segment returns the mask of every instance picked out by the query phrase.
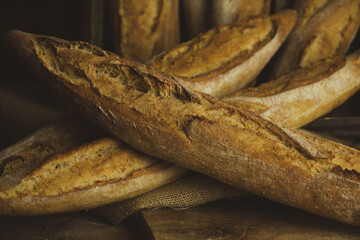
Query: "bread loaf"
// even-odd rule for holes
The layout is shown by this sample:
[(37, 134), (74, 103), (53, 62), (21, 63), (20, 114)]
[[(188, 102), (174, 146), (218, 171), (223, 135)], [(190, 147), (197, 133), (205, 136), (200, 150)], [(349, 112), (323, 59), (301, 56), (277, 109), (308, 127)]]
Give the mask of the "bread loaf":
[(110, 138), (99, 139), (89, 143), (91, 135), (95, 136), (100, 135), (83, 120), (72, 115), (66, 117), (55, 123), (41, 129), (22, 141), (0, 152), (1, 171), (0, 178), (0, 215), (23, 215), (46, 214), (81, 210), (100, 206), (136, 196), (166, 184), (182, 177), (188, 172), (184, 169), (148, 156), (133, 149), (125, 144)]
[(285, 126), (292, 128), (298, 128), (327, 113), (341, 104), (359, 90), (360, 86), (360, 49), (348, 57), (335, 57), (323, 59), (316, 62), (307, 67), (299, 69), (275, 80), (263, 84), (255, 88), (251, 88), (240, 91), (224, 100), (256, 112), (265, 118)]
[(296, 12), (288, 10), (269, 17), (264, 15), (212, 29), (205, 33), (190, 41), (177, 46), (168, 52), (160, 54), (152, 58), (147, 64), (154, 67), (173, 76), (184, 85), (203, 92), (216, 96), (222, 96), (228, 94), (244, 87), (255, 78), (277, 50), (285, 39), (292, 28), (296, 20)]
[(116, 0), (115, 9), (115, 32), (116, 50), (121, 56), (141, 62), (145, 62), (149, 58), (154, 55), (163, 51), (165, 51), (178, 44), (180, 39), (179, 30), (178, 0), (157, 0), (153, 1), (143, 0), (138, 1), (126, 0)]
[(302, 0), (297, 2), (295, 7), (299, 14), (299, 19), (293, 31), (289, 36), (281, 50), (276, 60), (272, 75), (274, 79), (290, 72), (300, 67), (305, 67), (314, 62), (323, 58), (335, 56), (340, 56), (345, 54), (357, 31), (360, 21), (360, 0), (324, 0), (320, 1)]
[(159, 158), (202, 173), (234, 186), (273, 200), (354, 225), (360, 225), (359, 173), (360, 169), (360, 152), (337, 143), (283, 128), (249, 111), (231, 105), (208, 95), (187, 89), (170, 76), (151, 67), (127, 60), (88, 44), (29, 34), (13, 30), (8, 37), (18, 51), (42, 78), (77, 105), (82, 112), (112, 134), (140, 151)]

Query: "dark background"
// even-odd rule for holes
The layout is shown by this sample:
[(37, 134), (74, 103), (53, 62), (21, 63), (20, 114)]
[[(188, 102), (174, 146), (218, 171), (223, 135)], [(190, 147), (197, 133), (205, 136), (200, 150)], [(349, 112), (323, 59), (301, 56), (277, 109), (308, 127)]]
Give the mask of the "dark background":
[(84, 5), (84, 1), (73, 1), (69, 0), (55, 1), (40, 0), (32, 1), (23, 1), (2, 1), (2, 5), (0, 9), (0, 68), (0, 149), (15, 142), (20, 139), (29, 134), (37, 128), (56, 117), (53, 113), (47, 114), (42, 105), (51, 108), (61, 109), (61, 111), (65, 108), (60, 101), (39, 82), (30, 70), (18, 60), (7, 43), (5, 37), (6, 32), (12, 29), (16, 29), (32, 33), (51, 35), (71, 40), (84, 40), (84, 26), (85, 22)]
[[(111, 30), (111, 20), (109, 12), (105, 11), (110, 8), (109, 3), (112, 1), (100, 0), (62, 0), (58, 1), (38, 0), (19, 0), (17, 1), (3, 1), (0, 10), (0, 110), (0, 149), (12, 144), (56, 118), (63, 112), (69, 111), (68, 107), (64, 105), (57, 95), (55, 95), (40, 82), (28, 67), (23, 64), (16, 56), (6, 41), (6, 33), (10, 30), (15, 29), (31, 33), (48, 35), (70, 40), (80, 40), (90, 42), (112, 51), (111, 33), (105, 32)], [(102, 30), (95, 32), (93, 26), (97, 24), (96, 28)]]
[(29, 81), (28, 77), (28, 72), (25, 72), (23, 68), (18, 65), (19, 63), (6, 44), (4, 37), (4, 34), (11, 29), (16, 29), (32, 33), (50, 35), (71, 40), (83, 40), (84, 32), (84, 1), (73, 1), (69, 0), (55, 1), (37, 0), (35, 1), (3, 1), (0, 11), (0, 33), (2, 38), (1, 47), (1, 83), (14, 83), (20, 81)]

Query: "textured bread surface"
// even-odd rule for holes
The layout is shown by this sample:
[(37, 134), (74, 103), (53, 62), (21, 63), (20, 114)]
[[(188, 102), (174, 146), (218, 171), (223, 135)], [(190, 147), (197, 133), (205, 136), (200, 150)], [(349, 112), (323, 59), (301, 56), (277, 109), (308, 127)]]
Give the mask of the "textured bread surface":
[(21, 180), (20, 184), (12, 188), (7, 189), (0, 193), (4, 197), (23, 197), (28, 195), (33, 196), (54, 196), (73, 191), (77, 189), (86, 188), (96, 183), (101, 184), (108, 181), (112, 181), (118, 179), (124, 179), (132, 173), (146, 168), (157, 163), (155, 159), (149, 159), (144, 156), (129, 149), (119, 142), (108, 139), (104, 139), (97, 142), (83, 146), (81, 151), (75, 150), (71, 152), (60, 155), (53, 156), (38, 168)]
[(229, 184), (282, 203), (297, 207), (321, 215), (360, 226), (360, 191), (358, 178), (360, 170), (360, 155), (359, 151), (325, 140), (286, 129), (264, 119), (260, 116), (244, 109), (238, 108), (205, 94), (187, 89), (170, 76), (148, 66), (127, 60), (95, 47), (77, 42), (71, 42), (13, 31), (8, 36), (23, 57), (28, 60), (42, 77), (67, 97), (71, 97), (83, 112), (115, 136), (137, 149), (147, 154), (205, 174)]
[(360, 0), (321, 0), (317, 1), (303, 0), (297, 3), (295, 7), (299, 14), (299, 20), (292, 33), (290, 34), (281, 51), (274, 70), (274, 77), (279, 77), (292, 71), (300, 67), (305, 67), (316, 61), (327, 57), (338, 56), (345, 54), (358, 29), (360, 21)]
[(179, 43), (179, 28), (178, 5), (178, 0), (157, 0), (153, 1), (143, 0), (138, 1), (126, 0), (117, 0), (115, 8), (115, 31), (117, 52), (122, 56), (141, 62), (145, 62), (147, 59), (156, 54), (169, 49)]
[(156, 56), (151, 59), (148, 64), (156, 68), (173, 76), (187, 86), (192, 88), (212, 95), (219, 96), (225, 95), (245, 86), (254, 79), (280, 46), (292, 28), (296, 20), (296, 12), (288, 10), (271, 17), (264, 15), (237, 22), (212, 29), (205, 33), (190, 41), (177, 46), (171, 50)]
[(0, 152), (0, 214), (15, 215), (22, 215), (45, 214), (80, 210), (88, 208), (95, 207), (136, 196), (173, 181), (187, 174), (186, 170), (147, 156), (116, 140), (106, 138), (88, 143), (106, 134), (76, 115), (72, 114), (66, 116), (55, 122), (38, 130), (26, 138)]
[(338, 57), (336, 58), (329, 58), (316, 62), (307, 68), (303, 68), (281, 77), (279, 79), (271, 81), (267, 83), (262, 84), (255, 88), (250, 88), (242, 90), (230, 96), (232, 97), (238, 96), (255, 97), (266, 97), (278, 94), (282, 92), (286, 91), (300, 87), (317, 82), (324, 78), (329, 76), (343, 67), (344, 67), (346, 61), (344, 57)]
[(335, 57), (323, 59), (316, 62), (307, 67), (299, 69), (270, 82), (261, 85), (255, 88), (251, 88), (240, 91), (228, 97), (226, 101), (256, 112), (264, 117), (282, 125), (293, 128), (298, 128), (306, 124), (337, 107), (359, 90), (360, 84), (360, 50), (347, 57)]
[(54, 154), (38, 164), (32, 171), (24, 175), (15, 183), (10, 183), (4, 179), (0, 179), (0, 214), (23, 215), (52, 213), (85, 209), (95, 207), (136, 196), (173, 181), (185, 175), (186, 170), (148, 156), (133, 149), (124, 143), (108, 138), (104, 138), (81, 146), (63, 154)]
[[(192, 81), (198, 81), (205, 80), (224, 71), (222, 68), (228, 61), (235, 60), (229, 67), (233, 67), (243, 62), (270, 40), (275, 35), (276, 29), (276, 25), (267, 17), (257, 17), (241, 24), (228, 25), (218, 29), (214, 29), (199, 37), (194, 41), (180, 46), (163, 56), (162, 61), (153, 61), (152, 65), (157, 68), (174, 76), (185, 78)], [(205, 74), (210, 76), (204, 79), (197, 79), (197, 77)]]

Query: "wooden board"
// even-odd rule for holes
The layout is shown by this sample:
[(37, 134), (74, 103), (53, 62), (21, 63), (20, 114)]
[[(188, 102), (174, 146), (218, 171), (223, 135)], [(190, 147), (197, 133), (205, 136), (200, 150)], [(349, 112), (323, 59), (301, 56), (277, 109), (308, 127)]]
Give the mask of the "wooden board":
[(347, 225), (317, 216), (289, 207), (256, 197), (247, 197), (238, 201), (224, 200), (194, 208), (183, 210), (166, 209), (152, 210), (145, 210), (141, 212), (140, 218), (143, 229), (147, 229), (148, 238), (157, 240), (164, 239), (171, 240), (180, 239), (184, 240), (189, 239), (245, 239), (289, 240), (312, 239), (329, 240), (360, 239), (360, 228)]
[(68, 240), (72, 239), (81, 240), (115, 240), (119, 239), (124, 240), (134, 240), (139, 239), (130, 224), (125, 223), (117, 226), (114, 226), (102, 219), (98, 216), (89, 212), (79, 212), (38, 216), (18, 216), (14, 217), (6, 216), (0, 216), (0, 240), (24, 240), (47, 239)]

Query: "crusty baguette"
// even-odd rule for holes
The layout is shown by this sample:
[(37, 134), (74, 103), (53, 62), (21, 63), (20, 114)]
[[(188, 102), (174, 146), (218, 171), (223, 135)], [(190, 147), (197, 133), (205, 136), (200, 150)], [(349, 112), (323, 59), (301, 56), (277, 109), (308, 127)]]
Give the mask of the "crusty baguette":
[(115, 38), (117, 51), (121, 56), (138, 61), (144, 62), (150, 57), (163, 51), (165, 51), (178, 44), (180, 39), (179, 30), (178, 0), (157, 0), (153, 1), (143, 0), (139, 0), (135, 1), (131, 0), (116, 0), (115, 9)]
[(214, 28), (192, 40), (177, 46), (171, 50), (153, 57), (148, 63), (150, 65), (173, 76), (184, 85), (203, 92), (216, 96), (223, 96), (244, 87), (256, 77), (280, 46), (285, 39), (295, 23), (296, 19), (296, 12), (289, 10), (270, 16), (263, 15), (216, 28)]
[(323, 58), (335, 56), (340, 56), (345, 54), (357, 31), (360, 21), (360, 0), (324, 0), (320, 1), (302, 0), (297, 2), (295, 7), (299, 14), (299, 19), (293, 31), (289, 36), (281, 50), (276, 61), (273, 69), (272, 78), (274, 79), (291, 72), (299, 67), (305, 67), (314, 62)]
[[(107, 138), (83, 145), (63, 154), (55, 154), (48, 158), (29, 173), (22, 176), (18, 182), (7, 181), (6, 177), (0, 178), (0, 215), (24, 215), (45, 214), (81, 210), (100, 206), (136, 196), (166, 184), (184, 176), (187, 171), (184, 169), (148, 156), (135, 150), (123, 143)], [(16, 173), (22, 172), (18, 169)]]
[(90, 143), (88, 142), (105, 135), (102, 131), (96, 130), (93, 125), (72, 114), (61, 119), (35, 132), (31, 135), (18, 143), (0, 152), (0, 215), (23, 215), (46, 214), (79, 210), (95, 207), (136, 196), (173, 181), (182, 177), (188, 172), (184, 169), (145, 155), (118, 141), (110, 138), (103, 138)]
[(306, 124), (337, 107), (359, 90), (360, 86), (360, 50), (359, 50), (346, 58), (340, 57), (327, 58), (316, 62), (307, 67), (299, 69), (278, 79), (263, 84), (255, 88), (251, 88), (240, 91), (224, 100), (235, 104), (240, 105), (258, 113), (263, 117), (285, 126), (292, 128), (298, 128)]
[(124, 59), (111, 53), (85, 43), (64, 41), (56, 38), (28, 34), (18, 31), (13, 31), (8, 34), (8, 38), (14, 45), (20, 55), (31, 65), (41, 78), (62, 93), (65, 98), (71, 98), (83, 113), (115, 136), (142, 152), (202, 173), (234, 186), (273, 200), (354, 225), (360, 225), (360, 182), (359, 178), (360, 168), (360, 152), (343, 145), (280, 127), (247, 110), (235, 107), (208, 95), (187, 89), (170, 76), (148, 66)]

